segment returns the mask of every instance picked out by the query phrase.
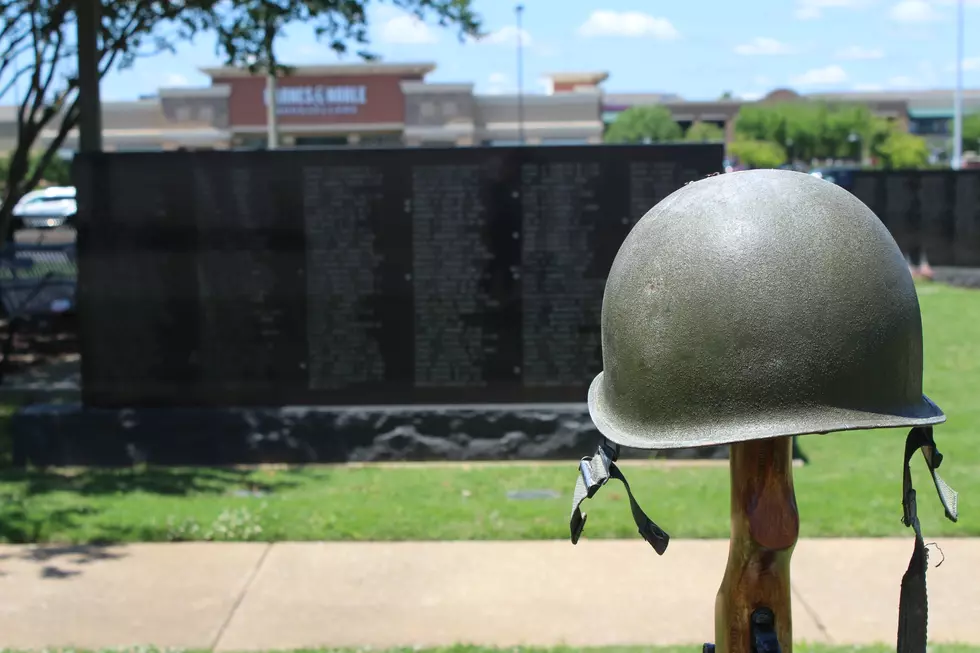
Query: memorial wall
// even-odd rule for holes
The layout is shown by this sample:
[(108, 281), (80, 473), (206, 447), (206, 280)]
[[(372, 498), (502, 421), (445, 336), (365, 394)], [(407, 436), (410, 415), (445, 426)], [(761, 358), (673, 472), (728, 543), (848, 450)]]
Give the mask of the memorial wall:
[(855, 174), (849, 190), (871, 208), (891, 232), (904, 253), (918, 263), (923, 255), (932, 266), (980, 267), (980, 170), (951, 171), (947, 170), (897, 170), (893, 171), (862, 171)]
[(77, 156), (79, 281), (83, 398), (87, 407), (237, 406), (455, 404), (583, 402), (591, 378), (601, 369), (599, 316), (606, 273), (629, 228), (653, 205), (684, 184), (721, 171), (722, 145), (678, 145), (239, 152), (109, 153)]

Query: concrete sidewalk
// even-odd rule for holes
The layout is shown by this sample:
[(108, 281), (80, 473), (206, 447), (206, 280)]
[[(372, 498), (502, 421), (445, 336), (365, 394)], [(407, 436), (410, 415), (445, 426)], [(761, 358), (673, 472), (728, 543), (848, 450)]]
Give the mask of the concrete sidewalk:
[[(726, 562), (728, 541), (675, 540), (661, 559), (640, 539), (625, 541), (517, 542), (202, 544), (153, 544), (106, 548), (0, 547), (0, 648), (159, 646), (237, 651), (320, 647), (476, 644), (505, 646), (526, 645), (700, 644), (713, 639), (713, 604)], [(795, 640), (844, 644), (895, 643), (899, 586), (914, 542), (909, 538), (877, 540), (802, 540), (792, 556)], [(931, 641), (980, 644), (980, 539), (940, 539), (946, 561), (929, 572)]]

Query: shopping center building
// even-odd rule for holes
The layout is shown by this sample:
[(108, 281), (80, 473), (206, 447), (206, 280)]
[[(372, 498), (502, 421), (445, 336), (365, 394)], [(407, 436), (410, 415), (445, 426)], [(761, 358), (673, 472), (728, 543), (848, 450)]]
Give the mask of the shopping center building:
[[(664, 104), (684, 128), (699, 121), (721, 125), (729, 140), (733, 137), (735, 119), (745, 100), (691, 101), (666, 93), (605, 93), (602, 87), (609, 74), (604, 72), (560, 73), (547, 76), (548, 93), (518, 95), (476, 94), (472, 83), (434, 83), (425, 79), (436, 67), (431, 63), (367, 63), (349, 65), (299, 66), (277, 80), (276, 100), (279, 141), (283, 147), (447, 146), (508, 145), (522, 142), (535, 145), (600, 143), (606, 126), (622, 111), (634, 105)], [(129, 102), (103, 102), (103, 148), (118, 151), (144, 150), (265, 148), (268, 130), (267, 78), (238, 68), (204, 68), (212, 84), (198, 88), (162, 88), (154, 96)], [(756, 101), (769, 102), (810, 98), (865, 103), (875, 112), (942, 146), (948, 139), (948, 124), (953, 112), (952, 91), (869, 93), (824, 93), (801, 96), (782, 88)], [(0, 151), (12, 148), (16, 132), (14, 107), (0, 107)], [(966, 111), (980, 111), (980, 90), (968, 90), (964, 95)], [(71, 133), (65, 148), (74, 149), (76, 136)]]

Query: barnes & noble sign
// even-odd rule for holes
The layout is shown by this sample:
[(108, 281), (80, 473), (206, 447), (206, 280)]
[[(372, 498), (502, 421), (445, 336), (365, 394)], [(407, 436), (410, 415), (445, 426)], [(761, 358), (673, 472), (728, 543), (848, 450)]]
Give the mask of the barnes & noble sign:
[[(284, 86), (276, 89), (277, 115), (284, 116), (349, 115), (357, 115), (360, 107), (366, 104), (366, 86), (362, 85), (313, 85)], [(268, 104), (269, 95), (267, 90), (263, 93), (265, 103)]]

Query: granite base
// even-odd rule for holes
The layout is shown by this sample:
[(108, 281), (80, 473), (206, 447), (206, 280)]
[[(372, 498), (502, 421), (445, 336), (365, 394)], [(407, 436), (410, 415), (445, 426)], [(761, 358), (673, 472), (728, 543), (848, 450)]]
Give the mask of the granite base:
[[(79, 404), (36, 404), (22, 408), (11, 418), (15, 466), (128, 466), (142, 463), (160, 465), (217, 465), (274, 463), (299, 464), (384, 461), (571, 460), (593, 453), (599, 436), (584, 405), (431, 407), (348, 407), (343, 409), (315, 407), (138, 409), (113, 410), (86, 408)], [(622, 458), (728, 459), (727, 446), (662, 451), (624, 450)]]

